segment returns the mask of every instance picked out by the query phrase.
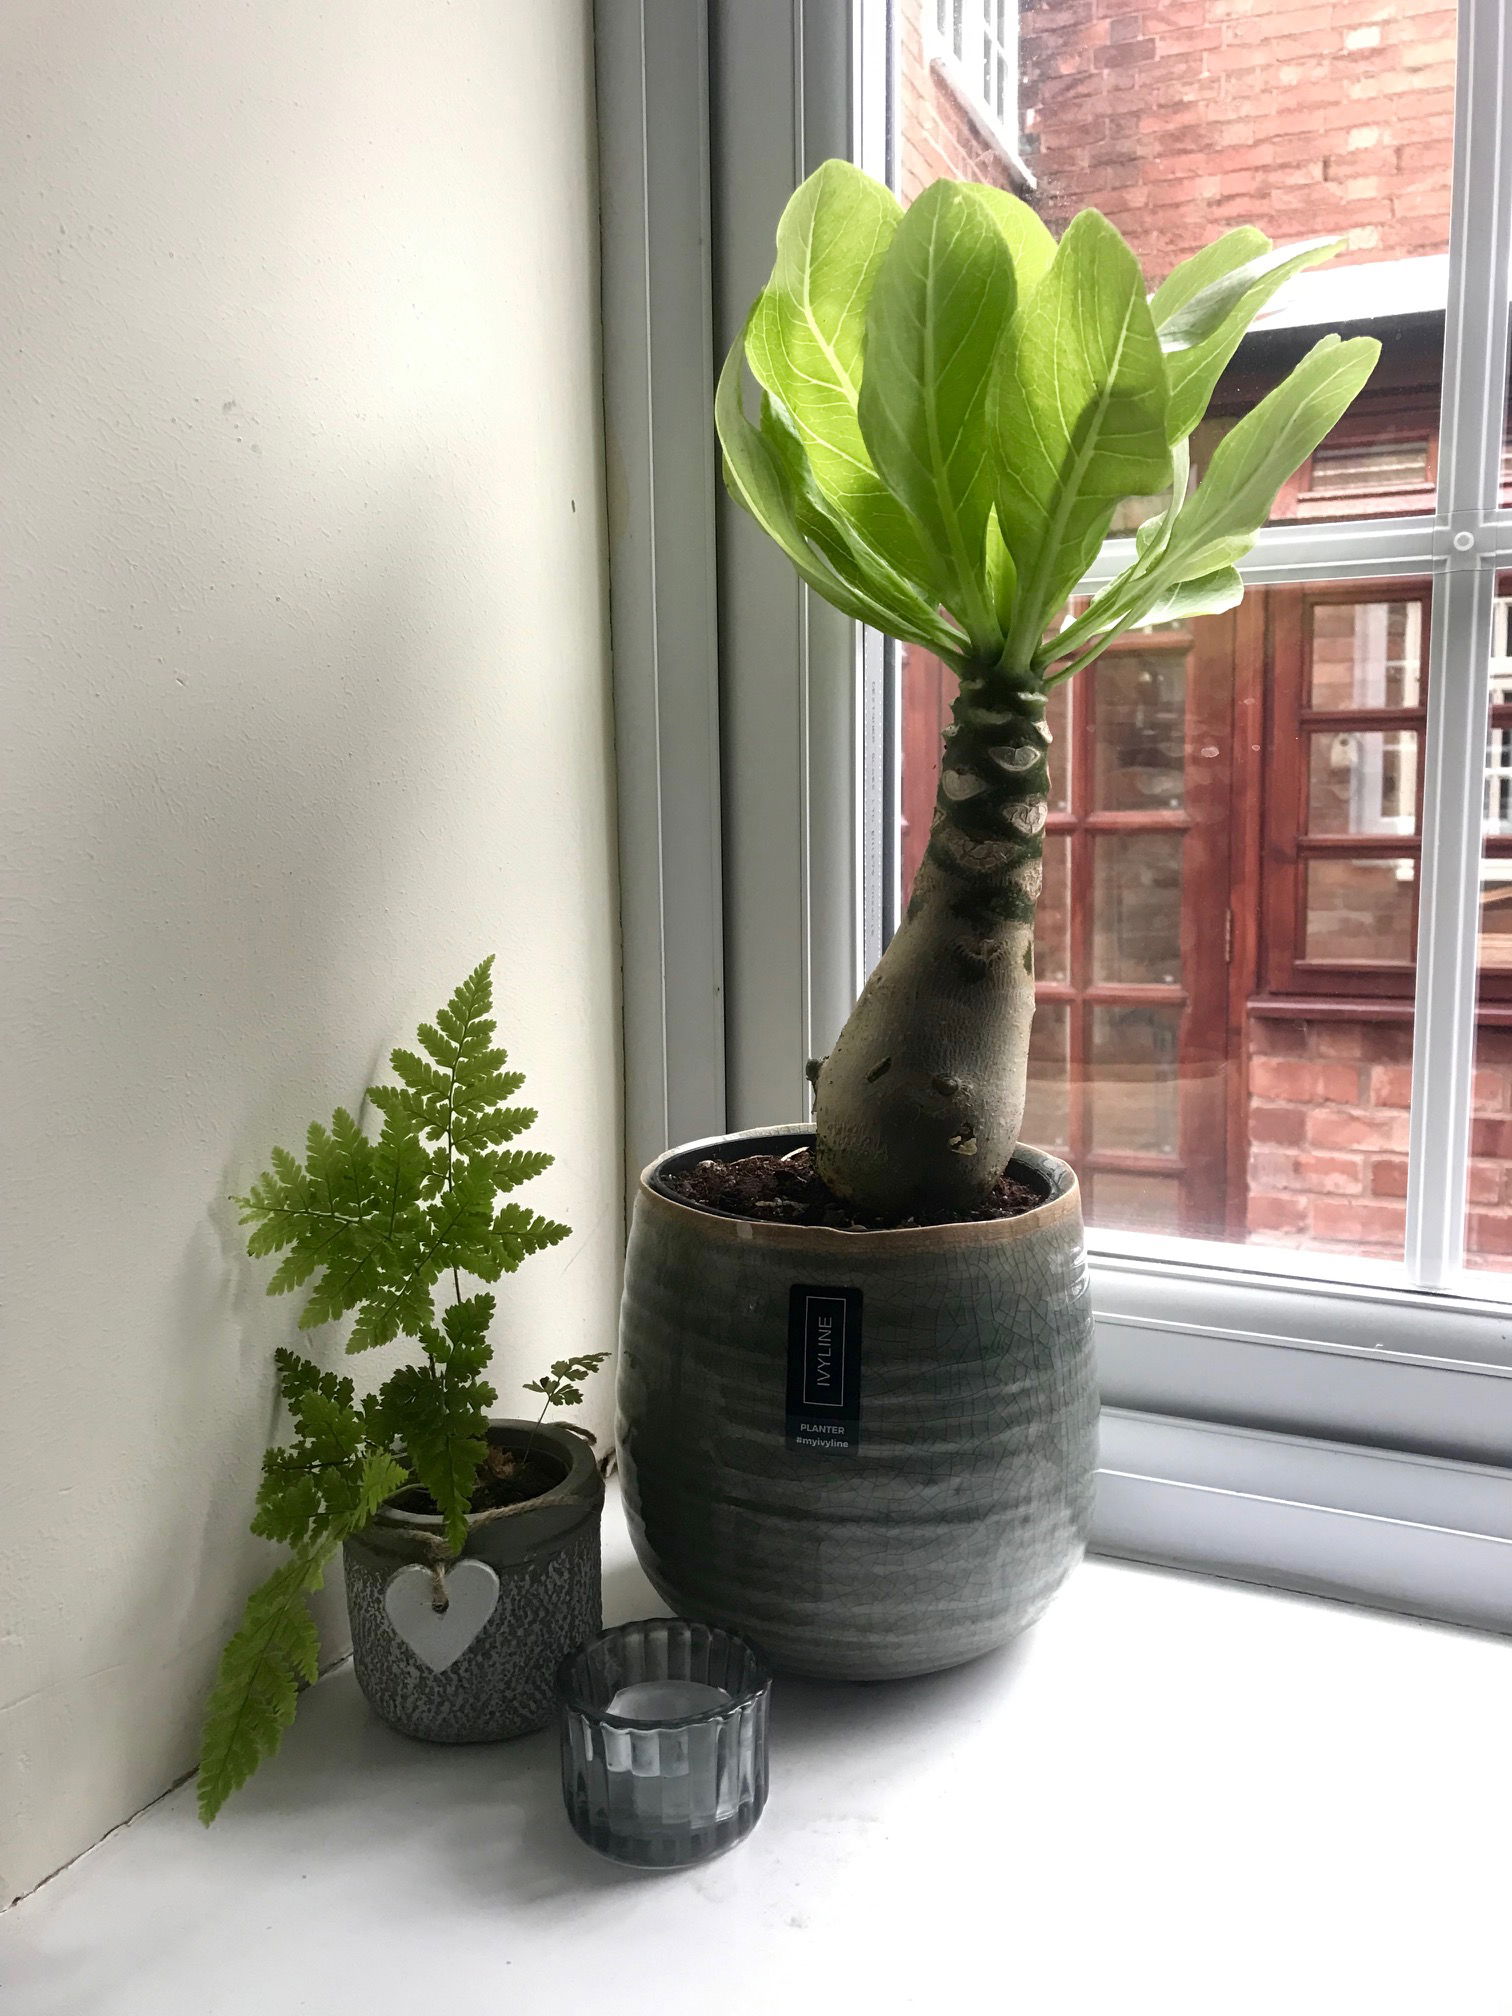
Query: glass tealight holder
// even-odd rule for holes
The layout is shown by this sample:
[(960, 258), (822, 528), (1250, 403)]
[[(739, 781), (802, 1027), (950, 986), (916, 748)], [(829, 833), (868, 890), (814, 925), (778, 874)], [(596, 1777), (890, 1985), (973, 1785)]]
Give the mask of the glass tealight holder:
[(661, 1618), (627, 1624), (605, 1632), (562, 1661), (556, 1674), (564, 1801), (574, 1829), (586, 1843), (615, 1861), (642, 1868), (675, 1869), (708, 1860), (746, 1837), (762, 1814), (768, 1789), (767, 1734), (771, 1676), (757, 1652), (736, 1634), (694, 1622)]

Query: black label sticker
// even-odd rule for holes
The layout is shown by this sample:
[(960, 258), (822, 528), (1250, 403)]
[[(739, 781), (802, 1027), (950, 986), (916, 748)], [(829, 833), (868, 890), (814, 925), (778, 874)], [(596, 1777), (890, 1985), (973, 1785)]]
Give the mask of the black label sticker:
[(790, 1292), (789, 1341), (786, 1407), (787, 1444), (792, 1449), (854, 1451), (859, 1445), (862, 1292), (855, 1288), (824, 1288), (795, 1285)]

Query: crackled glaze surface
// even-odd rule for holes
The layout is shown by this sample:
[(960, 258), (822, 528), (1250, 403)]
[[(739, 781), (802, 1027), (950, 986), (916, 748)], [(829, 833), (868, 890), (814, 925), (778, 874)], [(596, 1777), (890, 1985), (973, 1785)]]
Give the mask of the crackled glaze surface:
[[(1097, 1407), (1080, 1202), (1074, 1177), (1063, 1162), (1026, 1148), (1015, 1158), (1050, 1189), (1046, 1204), (1015, 1220), (880, 1233), (757, 1224), (691, 1209), (655, 1189), (656, 1172), (675, 1159), (800, 1146), (808, 1130), (786, 1128), (695, 1145), (653, 1164), (639, 1188), (627, 1264), (618, 1391), (620, 1462), (630, 1529), (645, 1570), (674, 1609), (750, 1635), (782, 1669), (825, 1677), (877, 1679), (937, 1670), (994, 1648), (1035, 1620), (1081, 1555), (1091, 1514)], [(789, 1295), (792, 1284), (862, 1289), (861, 1421), (855, 1452), (789, 1448), (785, 1420)]]
[(561, 1452), (570, 1466), (562, 1484), (516, 1515), (472, 1526), (461, 1558), (485, 1561), (498, 1575), (500, 1597), (489, 1619), (458, 1659), (437, 1673), (397, 1633), (384, 1607), (387, 1584), (399, 1567), (428, 1558), (416, 1532), (440, 1529), (438, 1520), (377, 1520), (343, 1548), (355, 1676), (374, 1711), (401, 1733), (425, 1740), (454, 1743), (496, 1741), (545, 1727), (554, 1713), (552, 1682), (557, 1663), (601, 1629), (600, 1519), (604, 1488), (589, 1446), (560, 1428), (500, 1422), (489, 1433), (514, 1447), (531, 1435)]

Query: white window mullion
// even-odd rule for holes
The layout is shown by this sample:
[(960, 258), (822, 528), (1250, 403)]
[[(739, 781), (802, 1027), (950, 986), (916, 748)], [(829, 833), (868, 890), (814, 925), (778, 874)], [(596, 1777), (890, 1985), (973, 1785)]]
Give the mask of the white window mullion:
[(1498, 506), (1506, 374), (1509, 253), (1512, 249), (1512, 151), (1506, 105), (1512, 88), (1512, 31), (1503, 0), (1461, 0), (1459, 81), (1445, 341), (1438, 516), (1446, 570), (1436, 584), (1430, 655), (1406, 1246), (1408, 1274), (1422, 1286), (1439, 1287), (1462, 1267), (1476, 1028), (1478, 914), (1497, 531), (1488, 525)]

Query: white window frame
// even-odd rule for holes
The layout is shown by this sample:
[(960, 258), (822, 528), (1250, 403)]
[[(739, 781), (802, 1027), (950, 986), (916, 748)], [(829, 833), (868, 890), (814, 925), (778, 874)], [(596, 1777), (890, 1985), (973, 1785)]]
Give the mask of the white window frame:
[[(877, 834), (897, 794), (896, 674), (885, 651), (801, 587), (778, 552), (721, 497), (711, 541), (713, 371), (770, 264), (773, 223), (788, 193), (823, 157), (842, 152), (888, 174), (890, 9), (880, 0), (598, 0), (606, 414), (611, 463), (611, 602), (618, 734), (629, 1140), (633, 1164), (677, 1140), (806, 1114), (805, 1062), (832, 1042), (877, 951), (892, 891), (879, 885)], [(1437, 515), (1267, 528), (1243, 570), (1249, 583), (1434, 577), (1406, 1260), (1400, 1268), (1360, 1265), (1341, 1280), (1336, 1258), (1098, 1233), (1091, 1264), (1106, 1415), (1097, 1545), (1512, 1629), (1512, 1535), (1483, 1513), (1491, 1481), (1512, 1486), (1512, 1316), (1505, 1283), (1461, 1274), (1475, 1022), (1476, 921), (1495, 571), (1512, 565), (1512, 516), (1498, 504), (1512, 206), (1512, 23), (1499, 0), (1460, 0), (1460, 61)], [(1111, 547), (1093, 579), (1121, 564)]]

